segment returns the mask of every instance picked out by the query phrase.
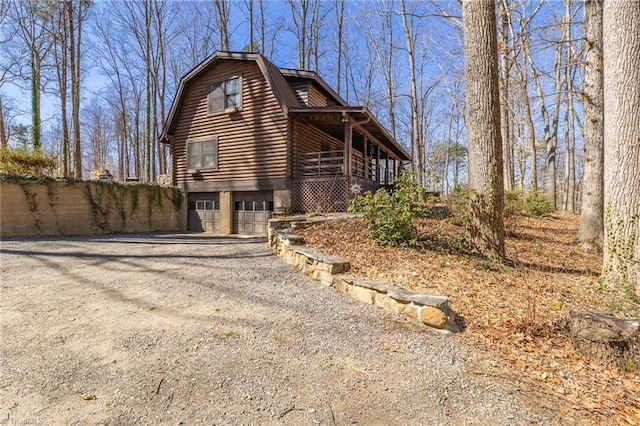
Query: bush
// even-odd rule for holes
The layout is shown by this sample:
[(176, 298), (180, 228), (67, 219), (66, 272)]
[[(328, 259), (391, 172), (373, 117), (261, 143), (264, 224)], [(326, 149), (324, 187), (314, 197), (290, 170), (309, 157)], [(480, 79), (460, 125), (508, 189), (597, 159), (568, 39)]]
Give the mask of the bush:
[(382, 188), (373, 193), (369, 191), (361, 195), (357, 194), (350, 202), (349, 211), (364, 212), (365, 217), (369, 222), (368, 236), (375, 239), (383, 245), (394, 246), (417, 246), (417, 230), (412, 220), (415, 216), (424, 216), (429, 214), (433, 200), (427, 196), (425, 189), (413, 181), (411, 175), (404, 173), (394, 181), (393, 189), (389, 191)]
[(552, 213), (554, 209), (551, 203), (545, 195), (539, 191), (530, 191), (524, 192), (516, 188), (515, 190), (507, 191), (505, 193), (504, 212), (505, 216), (517, 215), (532, 216), (543, 216)]
[(44, 151), (37, 150), (32, 152), (24, 148), (4, 148), (0, 150), (0, 173), (7, 175), (13, 175), (39, 177), (52, 176), (57, 165), (57, 160), (54, 154)]
[(470, 220), (469, 207), (472, 191), (469, 187), (457, 184), (454, 187), (453, 192), (447, 196), (446, 201), (447, 206), (451, 213), (451, 217), (446, 220), (455, 225), (462, 226), (466, 226)]

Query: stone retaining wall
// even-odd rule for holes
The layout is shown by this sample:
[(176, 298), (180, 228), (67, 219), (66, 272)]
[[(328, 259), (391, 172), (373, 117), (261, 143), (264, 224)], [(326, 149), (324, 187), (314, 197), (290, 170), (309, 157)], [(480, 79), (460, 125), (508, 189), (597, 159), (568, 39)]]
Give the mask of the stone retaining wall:
[(328, 255), (309, 248), (305, 246), (304, 238), (292, 232), (296, 227), (303, 226), (304, 222), (293, 220), (271, 219), (269, 229), (269, 243), (273, 250), (287, 263), (295, 267), (310, 277), (347, 295), (360, 302), (378, 306), (391, 312), (405, 315), (421, 323), (434, 328), (454, 332), (459, 331), (455, 318), (455, 313), (448, 307), (448, 296), (437, 296), (415, 293), (386, 283), (365, 280), (348, 274), (350, 267), (349, 260), (342, 258)]
[(79, 182), (2, 179), (0, 183), (0, 233), (1, 237), (16, 236), (55, 235), (89, 235), (94, 234), (160, 231), (172, 231), (178, 229), (178, 218), (185, 208), (186, 202), (182, 204), (182, 193), (174, 188), (137, 184), (124, 184), (113, 182)]

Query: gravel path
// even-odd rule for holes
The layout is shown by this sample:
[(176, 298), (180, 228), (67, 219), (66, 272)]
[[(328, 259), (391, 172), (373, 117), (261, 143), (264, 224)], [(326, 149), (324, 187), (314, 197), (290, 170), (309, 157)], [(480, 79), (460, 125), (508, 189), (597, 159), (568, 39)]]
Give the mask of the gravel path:
[(554, 419), (554, 412), (539, 406), (494, 377), (474, 374), (479, 368), (472, 355), (452, 339), (407, 322), (373, 306), (360, 304), (292, 270), (269, 251), (264, 240), (214, 237), (199, 235), (150, 234), (100, 237), (76, 237), (1, 241), (1, 293), (0, 424), (149, 424), (427, 424), (431, 425), (480, 424), (567, 424), (568, 420)]

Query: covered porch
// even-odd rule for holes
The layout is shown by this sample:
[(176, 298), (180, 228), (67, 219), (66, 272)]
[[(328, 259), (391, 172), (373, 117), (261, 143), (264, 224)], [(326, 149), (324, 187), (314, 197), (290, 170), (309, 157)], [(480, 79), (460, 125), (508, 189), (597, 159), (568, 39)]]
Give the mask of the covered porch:
[(404, 163), (410, 160), (410, 156), (384, 128), (375, 119), (367, 108), (359, 107), (321, 107), (293, 109), (289, 111), (293, 118), (293, 172), (292, 207), (294, 211), (344, 211), (347, 207), (353, 185), (357, 183), (362, 190), (376, 190), (379, 186), (390, 184), (403, 168)]

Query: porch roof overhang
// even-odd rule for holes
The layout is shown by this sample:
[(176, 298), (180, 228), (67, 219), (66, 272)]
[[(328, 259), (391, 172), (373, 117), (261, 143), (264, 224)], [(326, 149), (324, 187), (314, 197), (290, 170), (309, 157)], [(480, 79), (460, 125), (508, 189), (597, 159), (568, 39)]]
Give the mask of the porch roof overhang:
[(338, 138), (342, 138), (345, 124), (350, 123), (361, 128), (368, 133), (388, 150), (398, 157), (401, 161), (411, 161), (411, 156), (379, 122), (367, 107), (357, 106), (333, 106), (331, 107), (293, 107), (288, 110), (289, 115), (295, 118), (304, 118), (312, 121), (320, 128), (330, 134)]

